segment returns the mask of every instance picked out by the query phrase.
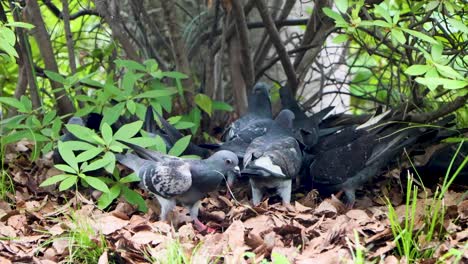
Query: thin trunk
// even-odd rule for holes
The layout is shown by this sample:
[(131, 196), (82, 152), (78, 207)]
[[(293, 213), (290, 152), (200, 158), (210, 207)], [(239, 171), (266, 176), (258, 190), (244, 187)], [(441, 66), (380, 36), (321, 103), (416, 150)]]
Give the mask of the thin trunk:
[(243, 79), (241, 68), (240, 49), (240, 45), (239, 41), (236, 37), (232, 37), (229, 41), (229, 57), (230, 57), (229, 61), (231, 76), (231, 81), (232, 89), (234, 100), (235, 108), (237, 111), (238, 115), (243, 115), (247, 110), (247, 96), (245, 87), (245, 83)]
[[(54, 50), (53, 50), (49, 35), (45, 27), (38, 3), (33, 0), (27, 0), (26, 3), (25, 13), (28, 21), (36, 27), (30, 31), (31, 32), (36, 41), (45, 65), (45, 69), (55, 72), (59, 72), (58, 69), (57, 63), (54, 56)], [(58, 112), (61, 115), (72, 113), (75, 111), (74, 107), (65, 90), (59, 89), (63, 86), (59, 83), (51, 81), (54, 97), (57, 100)], [(31, 89), (31, 95), (33, 99), (37, 94), (37, 88), (35, 89)]]

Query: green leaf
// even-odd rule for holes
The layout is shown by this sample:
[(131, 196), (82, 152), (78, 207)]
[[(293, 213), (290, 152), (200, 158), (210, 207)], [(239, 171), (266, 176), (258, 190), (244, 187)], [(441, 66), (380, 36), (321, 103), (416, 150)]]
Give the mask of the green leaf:
[(138, 132), (141, 128), (143, 124), (143, 121), (137, 121), (129, 124), (127, 124), (123, 126), (115, 133), (114, 138), (116, 140), (125, 140), (130, 138), (137, 134)]
[(160, 153), (166, 154), (167, 152), (167, 147), (164, 141), (161, 136), (157, 135), (154, 140), (157, 151), (162, 152)]
[(109, 124), (105, 123), (103, 123), (101, 127), (101, 133), (104, 140), (107, 146), (111, 143), (113, 135), (112, 129)]
[(120, 182), (122, 183), (139, 182), (140, 180), (140, 178), (135, 174), (137, 173), (132, 173), (127, 176), (121, 179)]
[(20, 101), (15, 98), (11, 97), (0, 97), (0, 104), (2, 104), (2, 103), (13, 107), (16, 108), (19, 112), (23, 112), (23, 113), (27, 112), (25, 107), (24, 106)]
[[(144, 137), (137, 137), (131, 138), (125, 141), (133, 144), (138, 145), (142, 147), (147, 147), (155, 145), (155, 138), (153, 137), (146, 136)], [(115, 143), (121, 145), (121, 143), (117, 142)], [(127, 148), (126, 145), (125, 148)]]
[(385, 2), (379, 5), (374, 5), (374, 7), (375, 13), (379, 15), (385, 19), (388, 23), (392, 23), (393, 22), (391, 18), (390, 14), (387, 8), (383, 7), (384, 4), (386, 4)]
[(86, 84), (93, 87), (100, 87), (100, 88), (104, 87), (104, 83), (103, 85), (101, 82), (93, 80), (89, 78), (84, 78), (80, 80), (81, 83)]
[(65, 179), (60, 183), (59, 187), (59, 191), (63, 191), (68, 189), (70, 188), (77, 183), (78, 177), (79, 176), (69, 175), (69, 177)]
[(89, 185), (95, 189), (100, 191), (104, 193), (109, 193), (109, 189), (108, 187), (103, 181), (96, 177), (92, 177), (88, 176), (83, 179), (89, 184)]
[(468, 87), (468, 81), (464, 80), (446, 80), (443, 85), (444, 88), (447, 89), (451, 90), (452, 89), (459, 89), (463, 88)]
[(216, 110), (228, 111), (229, 112), (233, 111), (233, 107), (227, 103), (220, 101), (213, 101), (213, 109)]
[(93, 130), (86, 127), (74, 124), (68, 124), (66, 125), (65, 125), (68, 131), (78, 138), (87, 142), (88, 142), (105, 145), (105, 144), (104, 140), (97, 135)]
[(130, 203), (134, 205), (137, 205), (139, 210), (143, 212), (147, 212), (148, 209), (143, 198), (142, 199), (141, 195), (125, 186), (122, 186), (122, 192), (125, 199)]
[(82, 172), (87, 172), (95, 170), (102, 168), (106, 166), (111, 162), (114, 161), (111, 159), (113, 158), (108, 155), (104, 155), (103, 158), (99, 159), (98, 159), (95, 161), (94, 161), (84, 168), (83, 168)]
[(341, 14), (338, 13), (327, 7), (325, 7), (321, 10), (323, 10), (324, 14), (333, 19), (334, 21), (335, 19), (336, 26), (339, 27), (347, 26), (348, 25), (347, 23), (341, 15)]
[(136, 70), (146, 72), (146, 67), (143, 65), (135, 61), (131, 60), (124, 60), (118, 59), (113, 62), (115, 63), (117, 67), (124, 67), (131, 70)]
[(88, 150), (97, 147), (89, 143), (82, 141), (67, 141), (67, 147), (71, 147), (69, 148), (73, 151), (82, 150)]
[(126, 103), (126, 107), (131, 114), (134, 115), (136, 110), (136, 106), (134, 101), (132, 100), (128, 100)]
[(463, 76), (458, 72), (452, 68), (452, 67), (435, 63), (434, 64), (440, 74), (446, 77), (458, 79), (463, 79)]
[(413, 30), (405, 28), (401, 28), (402, 31), (404, 31), (413, 36), (420, 39), (433, 44), (439, 45), (439, 42), (437, 41), (433, 38), (420, 32)]
[(1, 41), (11, 47), (15, 44), (16, 39), (15, 34), (11, 29), (4, 27), (0, 27), (0, 40), (4, 40), (5, 41)]
[(440, 45), (433, 45), (431, 48), (431, 56), (434, 61), (440, 61), (442, 58), (443, 49), (443, 45), (439, 44)]
[(15, 22), (10, 22), (5, 24), (4, 26), (18, 27), (20, 28), (31, 29), (35, 27), (34, 25), (27, 23), (23, 22), (19, 22), (13, 21)]
[(63, 164), (57, 164), (55, 165), (54, 166), (54, 167), (65, 172), (67, 172), (75, 174), (78, 172), (76, 171), (71, 167), (67, 165)]
[(170, 149), (168, 154), (171, 155), (176, 156), (180, 156), (185, 150), (189, 144), (191, 139), (191, 135), (187, 135), (189, 136), (185, 136), (177, 141), (171, 149)]
[(391, 31), (392, 39), (393, 39), (402, 44), (404, 44), (406, 43), (406, 39), (405, 36), (401, 30), (396, 28), (393, 28)]
[(336, 44), (340, 44), (345, 42), (349, 40), (349, 36), (345, 34), (341, 34), (339, 35), (332, 40), (332, 42)]
[(405, 70), (405, 73), (412, 76), (421, 75), (427, 72), (431, 67), (432, 66), (426, 65), (413, 65), (409, 67), (407, 68), (409, 69)]
[(68, 147), (70, 144), (70, 142), (65, 142), (59, 141), (58, 144), (58, 149), (61, 156), (64, 161), (71, 167), (76, 171), (78, 171), (78, 166), (75, 155), (70, 147)]
[(185, 79), (189, 77), (185, 74), (180, 72), (164, 72), (163, 71), (162, 76), (176, 79)]
[(48, 78), (54, 81), (59, 83), (64, 84), (66, 83), (66, 79), (61, 75), (58, 73), (46, 70), (44, 70), (44, 72)]
[(181, 122), (177, 122), (174, 126), (175, 128), (180, 130), (181, 129), (186, 129), (194, 127), (196, 125), (192, 122), (180, 121)]
[(341, 13), (346, 13), (348, 8), (348, 0), (336, 0), (334, 1), (337, 8)]
[(140, 94), (134, 97), (135, 99), (142, 98), (153, 98), (166, 97), (174, 94), (178, 92), (175, 90), (163, 89), (165, 90), (157, 90), (147, 91)]
[(108, 193), (103, 193), (98, 200), (98, 208), (102, 210), (106, 208), (118, 197), (119, 197), (121, 191), (121, 187), (119, 184), (115, 184), (115, 185), (111, 187)]
[(0, 50), (2, 50), (8, 54), (10, 56), (18, 58), (19, 56), (17, 52), (12, 45), (10, 45), (5, 42), (4, 43), (0, 37)]
[(195, 102), (198, 107), (199, 107), (206, 113), (210, 116), (211, 116), (212, 112), (212, 102), (211, 98), (204, 94), (197, 94), (194, 99)]
[(42, 182), (39, 186), (40, 187), (44, 187), (52, 185), (64, 180), (65, 179), (71, 176), (72, 175), (64, 174), (60, 174), (51, 177)]
[(42, 121), (43, 124), (48, 126), (52, 121), (53, 119), (56, 115), (56, 111), (54, 110), (51, 111), (46, 113)]
[(117, 104), (109, 108), (110, 107), (105, 107), (103, 110), (103, 118), (102, 123), (106, 123), (110, 125), (114, 124), (118, 119), (126, 105), (125, 102), (121, 102)]
[(441, 85), (446, 89), (459, 89), (468, 86), (468, 81), (464, 80), (454, 80), (443, 78), (435, 77), (431, 77), (425, 78), (419, 77), (415, 79), (417, 82), (427, 86), (432, 90), (436, 87), (440, 85)]
[(468, 26), (466, 24), (459, 20), (452, 18), (448, 18), (449, 23), (456, 29), (463, 33), (468, 34)]
[(95, 147), (81, 153), (76, 157), (76, 161), (81, 163), (82, 162), (91, 160), (101, 153), (102, 153), (103, 149), (102, 147)]
[(106, 152), (103, 158), (110, 161), (104, 168), (106, 171), (112, 174), (114, 171), (116, 163), (116, 158), (114, 153), (110, 152)]
[(391, 28), (392, 26), (392, 24), (382, 20), (376, 20), (371, 22), (376, 26), (387, 28)]
[(438, 7), (440, 2), (438, 1), (431, 1), (426, 5), (426, 9), (424, 10), (428, 11), (431, 11)]
[(130, 95), (132, 94), (134, 90), (134, 86), (137, 81), (138, 80), (144, 76), (144, 74), (137, 74), (133, 72), (126, 72), (123, 77), (122, 82), (122, 87), (124, 90), (125, 91), (125, 95)]

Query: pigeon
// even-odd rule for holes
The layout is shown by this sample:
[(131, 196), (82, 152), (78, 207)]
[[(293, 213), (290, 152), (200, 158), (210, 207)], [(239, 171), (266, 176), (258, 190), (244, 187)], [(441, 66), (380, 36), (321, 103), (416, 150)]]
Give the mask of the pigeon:
[(275, 188), (285, 206), (290, 207), (291, 192), (292, 186), (292, 178), (298, 174), (302, 161), (302, 154), (298, 143), (293, 134), (292, 129), (294, 117), (294, 113), (288, 109), (284, 109), (279, 113), (274, 122), (275, 123), (266, 134), (253, 140), (247, 149), (243, 161), (244, 168), (241, 173), (248, 176), (251, 185), (252, 193), (252, 201), (254, 205), (258, 205), (262, 200), (265, 189), (270, 188)]
[(269, 91), (270, 87), (266, 83), (258, 82), (253, 88), (251, 94), (248, 99), (248, 106), (247, 113), (243, 116), (234, 122), (229, 126), (225, 132), (223, 137), (225, 142), (230, 141), (237, 137), (241, 131), (245, 131), (248, 127), (252, 127), (252, 124), (256, 122), (260, 119), (272, 119), (272, 110), (271, 103), (269, 95)]
[(316, 147), (313, 160), (309, 168), (310, 176), (314, 188), (318, 189), (322, 194), (325, 193), (343, 192), (345, 196), (347, 205), (349, 208), (353, 207), (355, 200), (355, 191), (373, 177), (378, 174), (381, 169), (390, 164), (395, 157), (405, 148), (411, 146), (417, 142), (423, 142), (430, 138), (439, 137), (438, 130), (433, 128), (423, 128), (400, 123), (389, 123), (391, 124), (377, 126), (373, 131), (360, 130), (353, 127), (349, 127), (325, 140), (325, 139)]
[(155, 195), (161, 206), (161, 210), (160, 219), (166, 222), (168, 214), (175, 206), (177, 202), (187, 207), (196, 228), (201, 232), (212, 231), (198, 219), (198, 215), (200, 204), (200, 200), (209, 192), (216, 190), (219, 185), (226, 176), (230, 174), (238, 175), (240, 172), (237, 156), (233, 153), (228, 151), (218, 151), (208, 158), (203, 160), (190, 160), (162, 154), (157, 152), (147, 150), (143, 152), (148, 154), (149, 159), (144, 159), (132, 154), (120, 154), (116, 155), (117, 161), (122, 164), (131, 169), (138, 175), (144, 188)]

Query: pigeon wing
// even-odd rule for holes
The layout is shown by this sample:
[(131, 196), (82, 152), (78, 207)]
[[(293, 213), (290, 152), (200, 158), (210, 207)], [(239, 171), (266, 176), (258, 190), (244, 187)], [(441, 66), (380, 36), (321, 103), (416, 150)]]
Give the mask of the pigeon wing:
[(151, 192), (157, 194), (166, 198), (170, 198), (184, 193), (188, 191), (192, 185), (192, 176), (189, 163), (179, 160), (173, 160), (175, 161), (163, 162), (153, 162), (146, 164), (140, 169), (138, 173), (145, 188)]

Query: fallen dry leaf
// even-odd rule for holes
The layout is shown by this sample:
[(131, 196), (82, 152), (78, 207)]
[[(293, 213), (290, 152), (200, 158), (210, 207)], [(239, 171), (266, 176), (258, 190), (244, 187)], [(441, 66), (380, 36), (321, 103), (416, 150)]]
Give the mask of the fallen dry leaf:
[(108, 235), (124, 227), (129, 224), (129, 221), (118, 218), (112, 215), (108, 214), (101, 217), (97, 219), (94, 223), (93, 228), (97, 231), (105, 235)]

